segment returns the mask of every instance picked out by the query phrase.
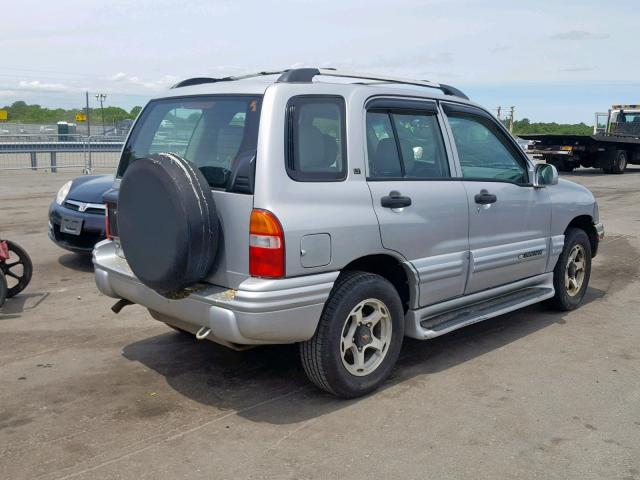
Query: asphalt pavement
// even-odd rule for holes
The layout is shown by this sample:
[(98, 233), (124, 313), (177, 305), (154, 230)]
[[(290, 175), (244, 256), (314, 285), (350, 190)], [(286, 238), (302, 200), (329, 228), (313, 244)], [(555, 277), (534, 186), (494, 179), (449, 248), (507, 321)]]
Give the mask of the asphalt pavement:
[(426, 343), (407, 339), (396, 370), (380, 391), (355, 401), (338, 400), (314, 388), (305, 378), (295, 346), (275, 346), (237, 352), (183, 335), (152, 319), (141, 306), (132, 306), (115, 315), (108, 309), (115, 301), (100, 294), (95, 287), (90, 259), (62, 251), (47, 238), (47, 207), (58, 189), (73, 173), (32, 173), (0, 176), (0, 236), (18, 242), (29, 251), (34, 262), (34, 278), (27, 290), (0, 309), (0, 479), (216, 479), (220, 478), (321, 479), (405, 478), (410, 479), (640, 479), (640, 168), (634, 166), (623, 175), (604, 175), (596, 170), (582, 170), (562, 176), (591, 188), (597, 198), (607, 235), (594, 262), (590, 287), (580, 310), (562, 314), (537, 305), (478, 324)]

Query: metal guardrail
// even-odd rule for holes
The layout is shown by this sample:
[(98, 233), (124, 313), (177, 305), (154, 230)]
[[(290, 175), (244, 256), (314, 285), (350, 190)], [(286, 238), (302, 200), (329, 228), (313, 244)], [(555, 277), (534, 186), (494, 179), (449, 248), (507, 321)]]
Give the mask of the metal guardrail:
[(87, 136), (63, 134), (39, 134), (27, 135), (0, 135), (0, 173), (9, 171), (48, 170), (54, 173), (61, 168), (79, 168), (85, 173), (90, 173), (97, 168), (116, 169), (124, 142), (124, 137), (108, 136)]

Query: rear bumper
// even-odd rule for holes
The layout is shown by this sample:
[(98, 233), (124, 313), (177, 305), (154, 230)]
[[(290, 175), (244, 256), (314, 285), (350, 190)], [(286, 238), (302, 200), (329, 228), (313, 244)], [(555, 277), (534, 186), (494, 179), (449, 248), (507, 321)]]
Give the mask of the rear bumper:
[(114, 298), (122, 298), (148, 308), (152, 316), (156, 319), (194, 333), (202, 327), (210, 327), (212, 332), (208, 338), (217, 342), (244, 345), (291, 343), (307, 340), (314, 335), (325, 302), (339, 273), (334, 272), (277, 280), (250, 278), (246, 280), (235, 290), (209, 284), (205, 284), (185, 298), (176, 300), (163, 297), (140, 282), (134, 275), (124, 259), (116, 255), (114, 243), (108, 240), (98, 243), (93, 252), (96, 284), (101, 293)]

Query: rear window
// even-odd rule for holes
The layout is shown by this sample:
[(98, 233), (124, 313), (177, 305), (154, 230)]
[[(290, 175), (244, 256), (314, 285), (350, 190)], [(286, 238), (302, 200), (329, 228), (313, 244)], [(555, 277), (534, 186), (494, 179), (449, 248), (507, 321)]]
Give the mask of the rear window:
[(132, 162), (156, 153), (174, 153), (194, 163), (202, 172), (212, 188), (226, 189), (229, 185), (233, 170), (242, 160), (247, 161), (255, 155), (256, 151), (261, 100), (260, 96), (223, 96), (203, 96), (156, 100), (150, 102), (145, 108), (135, 126), (124, 149), (117, 176), (121, 177)]
[(317, 95), (319, 96), (305, 95), (290, 98), (287, 106), (286, 137), (285, 141), (286, 155), (286, 168), (290, 177), (297, 181), (342, 181), (346, 176), (345, 109), (344, 99), (340, 97)]

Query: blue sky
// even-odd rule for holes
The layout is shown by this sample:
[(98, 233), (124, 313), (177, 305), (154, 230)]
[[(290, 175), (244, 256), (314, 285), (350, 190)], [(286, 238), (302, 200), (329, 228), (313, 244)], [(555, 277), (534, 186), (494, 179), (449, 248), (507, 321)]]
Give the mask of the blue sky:
[(535, 121), (592, 122), (594, 112), (606, 110), (613, 103), (640, 103), (640, 64), (637, 54), (640, 7), (638, 0), (598, 1), (581, 0), (547, 1), (414, 0), (322, 1), (308, 0), (255, 1), (157, 0), (112, 0), (108, 2), (23, 0), (2, 5), (3, 32), (0, 38), (0, 106), (20, 99), (48, 106), (74, 107), (82, 105), (84, 91), (107, 93), (107, 104), (129, 108), (159, 94), (178, 79), (203, 75), (218, 76), (292, 66), (332, 66), (345, 69), (433, 80), (458, 86), (474, 100), (490, 108), (516, 106), (516, 118), (527, 117)]

